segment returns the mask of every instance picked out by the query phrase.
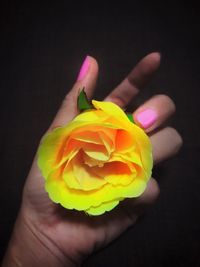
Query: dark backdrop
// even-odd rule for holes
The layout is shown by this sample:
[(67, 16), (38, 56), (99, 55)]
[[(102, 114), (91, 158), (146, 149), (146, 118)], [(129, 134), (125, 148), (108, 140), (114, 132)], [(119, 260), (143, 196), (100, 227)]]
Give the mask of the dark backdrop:
[(20, 203), (23, 185), (39, 140), (51, 121), (64, 96), (71, 87), (76, 77), (82, 61), (87, 54), (94, 56), (98, 60), (100, 67), (99, 81), (95, 97), (101, 99), (127, 74), (140, 58), (152, 51), (160, 51), (162, 55), (162, 62), (160, 70), (150, 85), (144, 90), (136, 101), (136, 106), (152, 95), (158, 93), (169, 94), (177, 104), (177, 112), (171, 124), (177, 128), (184, 138), (184, 145), (179, 155), (155, 168), (154, 175), (159, 181), (161, 189), (161, 194), (156, 204), (141, 218), (137, 224), (109, 246), (88, 259), (84, 266), (106, 267), (111, 266), (200, 266), (200, 193), (199, 160), (200, 151), (199, 122), (200, 117), (199, 106), (199, 20), (198, 8), (190, 1), (187, 5), (180, 2), (172, 5), (168, 4), (144, 4), (133, 1), (131, 5), (123, 3), (109, 6), (99, 2), (95, 7), (78, 2), (73, 7), (69, 1), (57, 1), (53, 4), (45, 2), (31, 4), (26, 1), (1, 1), (0, 16), (1, 25), (0, 40), (0, 92), (1, 96), (0, 107), (0, 149), (1, 164), (0, 187), (0, 245), (1, 257), (3, 256)]

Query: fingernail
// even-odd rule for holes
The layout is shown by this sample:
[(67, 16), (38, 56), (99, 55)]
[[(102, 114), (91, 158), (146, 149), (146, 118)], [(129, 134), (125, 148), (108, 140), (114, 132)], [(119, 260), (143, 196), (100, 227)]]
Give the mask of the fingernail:
[(156, 110), (150, 109), (146, 109), (141, 112), (140, 112), (135, 116), (137, 121), (138, 121), (140, 125), (141, 124), (142, 127), (146, 129), (153, 125), (157, 119), (158, 116), (156, 112), (154, 111)]
[(85, 76), (87, 73), (89, 69), (90, 64), (89, 57), (90, 56), (86, 56), (86, 57), (81, 67), (80, 71), (78, 75), (77, 81), (81, 81)]

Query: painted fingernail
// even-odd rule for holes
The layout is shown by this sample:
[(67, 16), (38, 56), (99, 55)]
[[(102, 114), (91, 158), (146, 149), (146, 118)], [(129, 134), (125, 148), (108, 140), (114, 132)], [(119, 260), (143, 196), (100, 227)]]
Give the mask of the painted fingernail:
[(136, 115), (136, 119), (142, 127), (146, 129), (153, 125), (157, 119), (158, 116), (156, 112), (154, 111), (156, 110), (150, 109), (146, 109), (140, 112)]
[(86, 56), (86, 57), (81, 67), (80, 71), (78, 75), (77, 81), (81, 81), (85, 76), (87, 73), (89, 69), (90, 64), (89, 57), (90, 56)]

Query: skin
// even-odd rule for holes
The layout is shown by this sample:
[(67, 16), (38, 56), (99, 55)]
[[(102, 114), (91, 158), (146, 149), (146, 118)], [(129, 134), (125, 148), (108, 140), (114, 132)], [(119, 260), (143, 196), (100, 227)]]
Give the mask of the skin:
[[(44, 189), (44, 180), (37, 166), (35, 157), (24, 187), (21, 207), (14, 228), (13, 232), (3, 263), (2, 267), (21, 266), (50, 266), (80, 266), (84, 259), (97, 250), (107, 245), (135, 223), (138, 217), (144, 210), (156, 200), (159, 194), (159, 186), (155, 180), (151, 178), (144, 193), (138, 199), (128, 199), (124, 201), (116, 208), (112, 211), (101, 216), (91, 217), (79, 212), (66, 210), (50, 201)], [(149, 108), (153, 108), (156, 112), (158, 116), (154, 124), (145, 130), (148, 134), (152, 143), (153, 151), (154, 165), (176, 154), (182, 145), (182, 140), (176, 129), (169, 127), (162, 127), (165, 122), (175, 111), (175, 105), (171, 99), (165, 95), (155, 95), (137, 109), (133, 114), (137, 124), (136, 114), (142, 110)], [(142, 59), (125, 79), (106, 97), (105, 101), (111, 101), (119, 105), (120, 107), (125, 108), (129, 103), (150, 80), (160, 65), (160, 53), (151, 53)], [(66, 96), (52, 123), (47, 131), (51, 131), (54, 128), (66, 124), (74, 118), (77, 114), (76, 100), (80, 88), (85, 87), (87, 95), (91, 98), (94, 90), (98, 74), (98, 66), (95, 58), (89, 57), (90, 66), (88, 71), (84, 78), (76, 82), (69, 93)]]

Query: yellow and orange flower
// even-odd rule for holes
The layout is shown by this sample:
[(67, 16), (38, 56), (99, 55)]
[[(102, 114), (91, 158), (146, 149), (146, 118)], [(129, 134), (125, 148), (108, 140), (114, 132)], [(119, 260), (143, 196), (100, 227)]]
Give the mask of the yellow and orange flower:
[(143, 130), (135, 124), (130, 121), (124, 111), (116, 105), (110, 102), (93, 101), (92, 102), (94, 109), (87, 110), (78, 115), (70, 123), (65, 126), (57, 128), (44, 136), (38, 151), (38, 165), (45, 179), (45, 188), (49, 195), (50, 199), (68, 209), (74, 209), (85, 212), (91, 215), (99, 215), (111, 210), (121, 201), (126, 198), (139, 197), (144, 191), (148, 181), (151, 176), (152, 167), (153, 163), (152, 158), (152, 150), (150, 140)]

